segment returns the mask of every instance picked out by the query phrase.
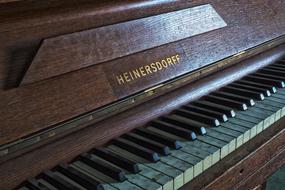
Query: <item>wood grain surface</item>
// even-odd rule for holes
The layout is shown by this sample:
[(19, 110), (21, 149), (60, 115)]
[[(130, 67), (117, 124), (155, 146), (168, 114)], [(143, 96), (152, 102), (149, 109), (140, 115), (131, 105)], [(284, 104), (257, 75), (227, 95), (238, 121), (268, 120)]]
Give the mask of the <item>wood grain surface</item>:
[[(177, 2), (172, 0), (165, 0), (161, 1), (153, 0), (149, 1), (139, 0), (118, 0), (120, 1), (82, 0), (78, 1), (74, 0), (50, 0), (44, 1), (30, 0), (12, 3), (8, 3), (0, 5), (0, 63), (0, 89), (5, 90), (13, 88), (18, 86), (41, 44), (42, 40), (49, 38), (71, 33), (131, 20), (159, 14), (184, 8), (191, 7), (186, 1)], [(190, 5), (199, 5), (192, 1)]]
[[(86, 30), (130, 20), (156, 15), (168, 12), (210, 3), (222, 17), (229, 26), (221, 32), (220, 30), (210, 32), (213, 38), (210, 42), (206, 36), (204, 41), (203, 36), (207, 34), (196, 36), (191, 38), (190, 42), (199, 42), (199, 45), (193, 44), (188, 44), (187, 47), (196, 47), (202, 50), (208, 46), (220, 50), (216, 53), (226, 54), (227, 50), (221, 51), (223, 44), (230, 48), (229, 55), (232, 49), (236, 51), (243, 50), (284, 34), (284, 19), (283, 12), (284, 2), (281, 0), (268, 1), (270, 0), (252, 1), (250, 2), (241, 0), (224, 2), (215, 0), (210, 2), (205, 0), (185, 1), (177, 1), (167, 0), (159, 1), (155, 0), (147, 1), (136, 0), (132, 1), (126, 0), (114, 1), (92, 1), (88, 0), (74, 1), (61, 0), (63, 1), (48, 0), (44, 2), (34, 1), (30, 0), (4, 4), (0, 6), (0, 39), (2, 43), (0, 45), (0, 88), (4, 90), (16, 87), (19, 85), (44, 39)], [(224, 42), (215, 43), (221, 36)], [(202, 55), (195, 55), (198, 57), (208, 57)]]
[[(199, 0), (192, 1), (156, 0), (147, 1), (137, 0), (102, 1), (96, 0), (47, 0), (43, 2), (35, 0), (28, 0), (18, 2), (0, 3), (0, 145), (26, 137), (99, 108), (143, 90), (186, 73), (208, 65), (281, 36), (285, 35), (285, 3), (281, 0), (261, 0), (250, 1), (243, 0), (213, 1)], [(244, 62), (235, 65), (203, 79), (192, 83), (178, 90), (147, 102), (113, 117), (101, 121), (95, 125), (85, 126), (80, 130), (68, 135), (53, 138), (27, 150), (23, 150), (8, 159), (3, 159), (0, 168), (0, 182), (0, 186), (8, 189), (13, 188), (28, 177), (32, 176), (61, 162), (70, 160), (79, 154), (95, 146), (102, 145), (112, 138), (122, 134), (186, 102), (197, 98), (280, 58), (284, 52), (284, 45), (280, 47)], [(136, 20), (165, 13), (202, 5), (210, 3), (229, 26), (191, 37), (184, 35), (180, 38), (159, 41), (157, 36), (174, 35), (170, 30), (162, 31), (163, 27), (155, 29), (151, 23), (147, 22), (143, 25)], [(114, 79), (115, 75), (167, 57), (178, 53), (182, 55), (184, 66), (176, 70), (169, 70), (150, 77), (145, 80), (138, 80), (124, 87), (119, 87)], [(117, 25), (117, 30), (108, 41), (97, 40), (100, 44), (94, 44), (92, 31), (97, 31), (105, 27), (101, 34), (106, 32), (111, 25)], [(120, 38), (121, 28), (129, 28), (121, 22), (133, 21), (134, 25), (124, 38)], [(138, 45), (132, 45), (132, 39), (139, 36)], [(119, 48), (109, 47), (112, 42), (119, 42)], [(140, 35), (132, 34), (133, 30), (141, 32)], [(277, 160), (282, 156), (275, 155)], [(87, 59), (91, 51), (91, 59)], [(36, 57), (41, 55), (46, 55), (41, 58)], [(247, 187), (243, 183), (240, 187)], [(258, 172), (262, 174), (263, 168)], [(99, 59), (96, 63), (95, 57)]]
[[(64, 121), (75, 117), (115, 101), (121, 98), (115, 94), (112, 88), (109, 84), (105, 75), (102, 71), (101, 64), (93, 68), (88, 68), (56, 78), (10, 90), (2, 93), (0, 93), (0, 121), (1, 125), (0, 144), (4, 144), (42, 130)], [(259, 58), (264, 61), (262, 61), (251, 68), (252, 70), (263, 65), (269, 64), (281, 58), (284, 54), (284, 46), (281, 46), (266, 53)], [(239, 77), (242, 73), (246, 75), (246, 70), (238, 70), (233, 78)], [(246, 63), (244, 63), (236, 66), (240, 68)], [(137, 84), (138, 86), (145, 81)], [(123, 96), (129, 95), (128, 93)], [(225, 83), (230, 81), (224, 81)]]
[(31, 83), (37, 81), (76, 70), (93, 65), (129, 55), (149, 49), (204, 33), (217, 29), (223, 28), (227, 25), (210, 4), (190, 8), (135, 20), (117, 24), (65, 35), (44, 40), (22, 81), (23, 84)]
[(100, 107), (117, 100), (101, 68), (96, 67), (96, 69), (80, 70), (80, 73), (72, 73), (67, 76), (63, 76), (58, 79), (56, 78), (29, 86), (22, 87), (4, 92), (0, 94), (0, 116), (2, 121), (1, 126), (0, 140), (1, 144), (24, 136), (28, 133), (33, 133), (45, 128), (64, 121), (68, 118), (74, 117), (92, 110), (96, 107)]
[(49, 169), (60, 163), (67, 162), (69, 161), (78, 155), (89, 150), (94, 147), (100, 146), (106, 143), (112, 139), (130, 131), (136, 127), (141, 126), (153, 119), (174, 109), (190, 101), (192, 101), (223, 86), (266, 65), (273, 62), (283, 56), (284, 56), (284, 45), (282, 48), (273, 50), (262, 55), (248, 60), (207, 77), (184, 86), (174, 91), (162, 95), (156, 98), (143, 103), (114, 116), (101, 121), (95, 124), (90, 125), (80, 130), (60, 138), (52, 139), (34, 150), (29, 149), (29, 150), (7, 160), (2, 161), (0, 165), (0, 171), (6, 171), (4, 172), (0, 172), (1, 183), (0, 184), (8, 189), (12, 188), (29, 177), (34, 176), (44, 170)]
[[(262, 43), (280, 36), (284, 33), (283, 26), (284, 21), (283, 12), (284, 2), (277, 0), (271, 1), (265, 0), (248, 2), (244, 0), (223, 2), (214, 0), (210, 3), (226, 22), (228, 26), (224, 28), (157, 47), (150, 50), (141, 52), (85, 68), (29, 85), (1, 91), (0, 96), (1, 113), (0, 118), (1, 123), (0, 144), (4, 144), (29, 135), (86, 113), (162, 82), (210, 64)], [(44, 3), (38, 3), (38, 1), (26, 1), (0, 5), (0, 61), (0, 85), (4, 89), (16, 87), (36, 54), (42, 40), (48, 38), (55, 39), (62, 38), (57, 36), (89, 29), (112, 24), (123, 21), (130, 20), (209, 3), (203, 0), (184, 2), (186, 1), (121, 1), (116, 3), (93, 1), (83, 1), (79, 5), (72, 1), (48, 1)], [(139, 80), (131, 84), (120, 88), (111, 76), (126, 69), (148, 64), (154, 60), (163, 58), (177, 52), (182, 54), (185, 61), (183, 66), (178, 70), (165, 72), (145, 80)], [(57, 56), (59, 62), (63, 61), (62, 68), (66, 68), (67, 72), (80, 67), (81, 62), (85, 60), (84, 52), (80, 53), (80, 49), (91, 51), (83, 43), (77, 47), (80, 57), (72, 67), (73, 56)], [(141, 39), (147, 39), (148, 45), (152, 42), (148, 41), (158, 35), (166, 35), (168, 31), (159, 31), (160, 34), (150, 35), (157, 30), (150, 28), (147, 36), (141, 35)], [(50, 69), (48, 75), (54, 76), (58, 69), (53, 61), (46, 63)], [(68, 37), (68, 41), (73, 39), (76, 46), (81, 33), (75, 33), (75, 37)], [(67, 45), (63, 47), (58, 44), (60, 48), (72, 49), (69, 41)], [(132, 43), (124, 38), (126, 46)], [(146, 47), (141, 41), (139, 47)], [(90, 49), (97, 47), (91, 44)], [(107, 54), (110, 60), (117, 56), (111, 57)], [(142, 32), (148, 27), (142, 27)], [(51, 46), (47, 51), (53, 51)], [(270, 6), (276, 2), (277, 6)]]
[(12, 2), (21, 1), (23, 0), (0, 0), (0, 3), (7, 3)]

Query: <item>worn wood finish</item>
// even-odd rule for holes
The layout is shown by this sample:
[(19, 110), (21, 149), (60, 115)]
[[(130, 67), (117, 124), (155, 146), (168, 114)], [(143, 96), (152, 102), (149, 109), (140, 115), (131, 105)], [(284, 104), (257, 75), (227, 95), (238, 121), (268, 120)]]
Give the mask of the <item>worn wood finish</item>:
[[(129, 55), (166, 44), (177, 41), (214, 30), (226, 27), (226, 24), (210, 4), (207, 4), (186, 9), (144, 18), (117, 24), (70, 34), (44, 40), (42, 44), (23, 79), (22, 84), (30, 83), (93, 65)], [(116, 63), (121, 65), (121, 63)]]
[(11, 2), (22, 1), (20, 0), (0, 0), (0, 3), (7, 3)]
[[(247, 178), (247, 179), (241, 182), (237, 187), (238, 190), (249, 189), (253, 189), (255, 185), (266, 183), (266, 180), (275, 172), (285, 164), (285, 151), (284, 149), (281, 151), (269, 161), (266, 163), (253, 174)], [(260, 190), (266, 190), (266, 186), (262, 186), (261, 185)]]
[[(7, 143), (36, 132), (84, 113), (117, 100), (122, 97), (114, 95), (111, 87), (106, 84), (108, 84), (104, 75), (100, 68), (96, 67), (97, 68), (86, 69), (63, 76), (58, 79), (56, 78), (15, 89), (0, 94), (0, 104), (2, 108), (0, 112), (1, 132), (1, 144)], [(243, 62), (231, 69), (230, 77), (227, 81), (225, 76), (219, 75), (224, 81), (218, 78), (217, 84), (213, 84), (213, 88), (222, 85), (240, 77), (261, 67), (271, 63), (281, 58), (284, 54), (284, 46), (280, 46), (264, 54), (258, 58), (258, 62), (254, 61)], [(22, 110), (27, 110), (24, 112), (20, 111)], [(203, 87), (196, 85), (200, 88)]]
[[(125, 21), (159, 14), (180, 9), (210, 3), (204, 0), (190, 1), (174, 1), (170, 0), (158, 1), (154, 0), (150, 1), (110, 1), (97, 1), (83, 0), (79, 5), (77, 1), (55, 1), (51, 0), (41, 4), (37, 1), (29, 1), (17, 2), (0, 6), (0, 38), (2, 43), (0, 47), (1, 51), (0, 60), (2, 64), (0, 66), (0, 85), (1, 89), (7, 89), (15, 87), (19, 84), (37, 51), (43, 39), (71, 33)], [(208, 47), (212, 47), (217, 51), (215, 54), (224, 54), (229, 55), (240, 50), (255, 46), (268, 40), (284, 34), (280, 27), (283, 21), (282, 11), (279, 7), (283, 6), (283, 2), (279, 0), (270, 1), (266, 0), (250, 2), (240, 1), (227, 1), (227, 3), (215, 0), (210, 2), (213, 6), (229, 25), (225, 30), (221, 30), (210, 32), (214, 38), (210, 41), (204, 40), (199, 36), (191, 38), (190, 42), (200, 42), (198, 46), (186, 44), (186, 47), (196, 47), (201, 51), (200, 55), (194, 53), (194, 57), (210, 57), (207, 52), (202, 50)], [(278, 8), (269, 6), (272, 4), (280, 4)], [(218, 41), (223, 35), (223, 41)], [(259, 23), (253, 21), (261, 19)], [(272, 18), (277, 21), (271, 22)], [(221, 56), (214, 56), (215, 59)], [(239, 35), (240, 33), (248, 35)], [(54, 71), (57, 71), (56, 66)]]
[[(155, 37), (154, 35), (147, 35), (147, 32), (160, 34), (157, 30), (158, 23), (154, 19), (150, 18), (129, 22), (140, 26), (140, 28), (131, 29), (131, 24), (126, 23), (124, 27), (122, 24), (100, 28), (50, 39), (44, 42), (23, 79), (23, 83), (28, 83), (88, 66), (110, 59), (123, 56), (132, 52), (152, 47), (152, 43), (158, 46), (166, 42), (166, 38)], [(210, 60), (204, 60), (207, 62), (199, 62), (200, 66), (204, 66), (212, 62), (212, 60), (217, 60), (215, 56), (219, 56), (223, 52), (228, 55), (231, 55), (238, 52), (234, 52), (229, 48), (224, 48), (230, 46), (237, 51), (245, 50), (283, 34), (278, 29), (275, 22), (271, 22), (273, 11), (268, 9), (266, 2), (229, 2), (223, 4), (212, 2), (216, 8), (220, 9), (224, 19), (230, 24), (227, 28), (211, 32), (212, 36), (212, 40), (207, 41), (203, 38), (197, 38), (208, 45), (204, 47), (211, 48), (212, 44), (215, 48), (214, 52), (210, 51), (214, 55), (198, 56), (201, 57), (210, 57)], [(95, 41), (89, 39), (95, 39), (101, 32), (106, 33), (110, 37), (115, 33), (121, 39), (116, 41), (117, 38), (107, 38), (96, 43), (97, 51), (93, 51), (92, 44), (85, 46), (86, 44)], [(182, 46), (188, 59), (192, 59), (192, 47), (198, 48), (190, 45), (192, 41), (187, 40), (176, 45), (177, 46)], [(173, 35), (174, 30), (169, 28), (162, 31), (163, 36)], [(112, 31), (123, 28), (126, 28), (126, 32), (123, 33), (111, 32), (107, 29), (112, 27)], [(125, 35), (130, 41), (127, 47), (121, 44), (121, 40), (125, 41)], [(251, 22), (255, 18), (262, 18), (262, 22)], [(163, 15), (159, 15), (159, 19), (163, 21)], [(176, 35), (170, 39), (175, 40), (178, 36)], [(229, 13), (225, 11), (229, 9), (234, 10)], [(238, 35), (241, 31), (247, 35)], [(280, 17), (276, 22), (283, 22)], [(145, 20), (148, 24), (139, 23)], [(182, 31), (181, 36), (187, 37)], [(59, 47), (69, 46), (69, 49)], [(106, 45), (113, 48), (104, 48)], [(143, 43), (131, 43), (136, 42), (143, 41)], [(128, 36), (128, 30), (132, 32)], [(101, 34), (99, 38), (105, 38)], [(70, 59), (64, 59), (61, 57), (67, 57)], [(175, 27), (179, 22), (172, 25)], [(146, 34), (145, 38), (141, 33)], [(267, 10), (265, 14), (262, 10)], [(219, 37), (223, 38), (222, 42)], [(148, 40), (151, 36), (152, 40)], [(56, 43), (58, 48), (54, 45)], [(203, 49), (197, 49), (201, 51)], [(244, 7), (239, 5), (244, 5)], [(139, 32), (134, 31), (139, 30)], [(108, 45), (110, 43), (113, 45)]]
[[(187, 85), (172, 92), (164, 95), (128, 110), (122, 113), (76, 132), (56, 140), (38, 148), (33, 151), (29, 149), (30, 152), (23, 153), (22, 155), (15, 157), (10, 157), (10, 159), (2, 162), (0, 166), (0, 170), (5, 172), (0, 173), (2, 185), (8, 189), (23, 181), (28, 177), (34, 176), (46, 169), (51, 168), (59, 163), (68, 161), (80, 154), (87, 151), (92, 148), (98, 146), (103, 145), (111, 139), (121, 135), (136, 127), (144, 124), (150, 120), (168, 112), (184, 104), (189, 101), (192, 101), (222, 86), (223, 86), (272, 62), (284, 55), (284, 47), (280, 46), (283, 48), (273, 50), (264, 54), (255, 58), (250, 59), (232, 67), (219, 72), (213, 75)], [(204, 91), (206, 87), (208, 91)]]
[(116, 23), (158, 14), (181, 9), (189, 6), (187, 2), (180, 2), (177, 4), (174, 0), (152, 1), (135, 0), (133, 1), (128, 0), (114, 1), (102, 1), (98, 0), (94, 1), (88, 0), (75, 1), (63, 0), (64, 1), (51, 0), (45, 1), (29, 0), (27, 1), (4, 4), (0, 6), (0, 42), (1, 40), (0, 49), (0, 89), (4, 90), (18, 86), (24, 74), (37, 51), (43, 39), (60, 35)]
[[(80, 70), (81, 74), (72, 73), (71, 75), (61, 77), (60, 79), (54, 79), (33, 85), (4, 92), (0, 94), (1, 108), (0, 112), (2, 121), (0, 139), (1, 144), (23, 137), (25, 134), (38, 131), (45, 128), (47, 125), (50, 126), (64, 121), (68, 118), (70, 118), (92, 110), (96, 107), (100, 107), (116, 100), (116, 98), (104, 75), (101, 68), (97, 68), (94, 70)], [(98, 77), (101, 80), (93, 80)]]
[[(54, 56), (59, 59), (61, 71), (57, 73), (59, 69), (52, 61), (46, 63), (51, 69), (44, 76), (40, 75), (29, 81), (34, 83), (18, 87), (27, 70), (34, 67), (32, 63), (40, 47), (44, 47), (48, 39), (54, 39), (61, 35), (72, 35), (72, 33), (155, 15), (209, 3), (205, 0), (188, 1), (158, 0), (145, 1), (139, 0), (103, 1), (79, 0), (48, 0), (44, 2), (31, 0), (0, 4), (0, 90), (0, 121), (1, 125), (0, 144), (5, 144), (44, 130), (55, 125), (111, 103), (151, 86), (172, 78), (167, 72), (148, 81), (141, 80), (134, 84), (132, 88), (121, 90), (115, 85), (110, 77), (110, 68), (115, 68), (115, 64), (144, 64), (154, 58), (158, 59), (177, 52), (181, 52), (192, 66), (185, 67), (187, 72), (200, 68), (268, 41), (284, 35), (284, 2), (280, 0), (262, 0), (258, 1), (232, 0), (226, 1), (212, 0), (211, 4), (227, 23), (228, 27), (167, 44), (159, 47), (153, 46), (142, 48), (137, 46), (137, 51), (126, 54), (120, 52), (114, 56), (107, 56), (101, 60), (102, 64), (93, 65), (97, 62), (83, 63), (85, 55), (74, 61), (71, 55), (68, 62), (56, 52)], [(11, 189), (27, 178), (33, 176), (62, 162), (69, 161), (78, 155), (94, 147), (102, 145), (114, 138), (160, 115), (168, 112), (181, 105), (193, 100), (279, 59), (283, 54), (285, 46), (281, 46), (261, 55), (238, 64), (197, 81), (193, 82), (167, 94), (159, 94), (139, 102), (133, 108), (118, 114), (121, 110), (114, 111), (115, 116), (96, 123), (87, 123), (81, 126), (82, 130), (53, 137), (34, 146), (1, 158), (0, 163), (0, 185), (1, 189)], [(239, 172), (246, 162), (261, 166), (263, 162), (254, 162), (262, 157), (264, 162), (270, 159), (262, 154), (264, 150), (279, 152), (277, 149), (269, 149), (270, 144), (275, 147), (281, 147), (277, 141), (284, 142), (284, 133), (270, 138), (281, 129), (278, 125), (274, 130), (268, 130), (265, 137), (259, 137), (255, 143), (262, 144), (261, 140), (270, 140), (250, 155), (247, 149), (241, 149), (241, 155), (249, 155), (246, 159), (239, 163), (235, 169), (225, 173), (216, 179), (230, 180), (228, 176), (232, 171)], [(258, 173), (263, 173), (271, 165), (267, 165), (259, 171), (253, 169), (245, 170), (245, 177)], [(246, 183), (240, 183), (241, 177), (235, 179), (233, 184), (237, 187), (247, 187)], [(79, 55), (87, 53), (81, 44), (74, 50)], [(225, 185), (214, 180), (207, 188), (211, 189), (213, 185)], [(277, 163), (273, 168), (284, 161), (279, 159), (281, 154), (276, 156)], [(223, 169), (234, 164), (228, 160)], [(256, 178), (255, 184), (263, 178)], [(150, 47), (154, 49), (142, 52)], [(186, 72), (177, 72), (177, 76)], [(76, 42), (77, 38), (69, 38)], [(207, 183), (209, 179), (202, 178)], [(70, 61), (73, 65), (69, 69)], [(41, 82), (34, 82), (46, 78)], [(202, 184), (200, 180), (197, 187)], [(55, 76), (63, 73), (67, 74)], [(173, 89), (163, 92), (169, 92)]]
[[(112, 63), (104, 63), (104, 64), (88, 68), (74, 72), (35, 84), (28, 86), (10, 90), (0, 94), (1, 100), (1, 104), (6, 110), (2, 109), (3, 115), (0, 119), (3, 123), (3, 132), (0, 143), (6, 143), (72, 118), (122, 98), (140, 90), (143, 90), (142, 85), (145, 88), (158, 83), (164, 80), (168, 80), (169, 75), (168, 73), (158, 76), (156, 81), (151, 80), (144, 86), (144, 80), (134, 84), (134, 87), (128, 89), (122, 92), (116, 92), (118, 88), (117, 86), (108, 85), (104, 72), (100, 72), (102, 67), (109, 72), (107, 65)], [(264, 5), (261, 3), (250, 3), (247, 7), (246, 18), (237, 20), (233, 18), (239, 15), (239, 11), (232, 11), (229, 15), (224, 10), (230, 10), (228, 6), (236, 7), (236, 2), (230, 2), (225, 4), (212, 2), (214, 6), (229, 25), (220, 33), (205, 33), (205, 37), (201, 41), (196, 38), (190, 38), (176, 44), (169, 44), (157, 49), (152, 49), (147, 56), (160, 57), (156, 55), (163, 55), (158, 52), (173, 52), (172, 46), (178, 49), (182, 49), (185, 54), (186, 58), (191, 64), (191, 68), (186, 67), (185, 70), (189, 71), (206, 65), (236, 53), (241, 50), (251, 47), (280, 35), (274, 23), (269, 22), (270, 15), (270, 11), (263, 14), (265, 23), (261, 22), (260, 28), (269, 27), (272, 33), (264, 33), (260, 34), (260, 40), (252, 41), (239, 39), (240, 43), (246, 41), (248, 46), (240, 45), (236, 40), (236, 46), (226, 45), (229, 42), (225, 36), (229, 35), (235, 39), (240, 35), (233, 36), (232, 30), (237, 29), (241, 26), (247, 26), (252, 27), (247, 18), (251, 20), (256, 17), (259, 17), (261, 13), (256, 15), (250, 15), (252, 9)], [(120, 61), (132, 64), (133, 60), (143, 63), (145, 57), (143, 52), (136, 55), (131, 55), (135, 57), (123, 57)], [(79, 100), (79, 96), (75, 92), (71, 92), (72, 89), (82, 89), (78, 91), (82, 95), (86, 91), (85, 98)], [(206, 39), (209, 43), (199, 46), (195, 51), (190, 44), (204, 43)], [(77, 81), (76, 78), (80, 78), (79, 74), (84, 76), (86, 72), (90, 73)], [(24, 114), (19, 109), (19, 105), (23, 109), (27, 110)], [(74, 99), (76, 103), (72, 104), (68, 103)], [(11, 70), (11, 73), (17, 75), (17, 72)], [(60, 88), (65, 94), (58, 92)], [(93, 75), (94, 81), (91, 81), (91, 75)], [(91, 82), (87, 85), (84, 85), (87, 81)], [(9, 137), (8, 133), (15, 134)], [(12, 30), (7, 26), (7, 31)], [(243, 9), (239, 5), (238, 10)], [(259, 36), (256, 32), (253, 36)], [(113, 64), (118, 63), (114, 59)], [(106, 92), (101, 96), (100, 92)], [(0, 67), (5, 66), (5, 64), (1, 64)], [(84, 106), (87, 101), (89, 105)], [(17, 41), (14, 37), (12, 41)], [(5, 76), (5, 74), (0, 74), (0, 76)], [(257, 32), (262, 30), (253, 30)], [(17, 66), (21, 67), (21, 63)], [(29, 95), (33, 92), (33, 96)], [(17, 133), (13, 133), (14, 129)], [(210, 42), (211, 37), (214, 37)], [(4, 12), (3, 15), (8, 14)], [(92, 96), (97, 98), (91, 98)]]
[(180, 189), (203, 189), (207, 190), (214, 189), (252, 189), (258, 185), (263, 183), (269, 175), (270, 175), (285, 163), (284, 155), (285, 151), (284, 142), (285, 144), (285, 131), (284, 127), (285, 123), (285, 118), (283, 118), (271, 127), (267, 129), (248, 142), (248, 143), (235, 151), (227, 157), (211, 168), (206, 172), (189, 183), (185, 185)]

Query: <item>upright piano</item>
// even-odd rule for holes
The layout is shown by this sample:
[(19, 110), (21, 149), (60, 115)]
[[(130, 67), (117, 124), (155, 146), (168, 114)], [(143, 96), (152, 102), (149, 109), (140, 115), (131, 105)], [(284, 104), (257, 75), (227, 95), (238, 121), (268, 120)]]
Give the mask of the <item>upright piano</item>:
[(263, 189), (267, 178), (285, 163), (285, 2), (281, 0), (120, 0), (113, 1), (87, 0), (0, 0), (0, 189), (45, 190), (94, 189), (121, 190), (226, 189)]

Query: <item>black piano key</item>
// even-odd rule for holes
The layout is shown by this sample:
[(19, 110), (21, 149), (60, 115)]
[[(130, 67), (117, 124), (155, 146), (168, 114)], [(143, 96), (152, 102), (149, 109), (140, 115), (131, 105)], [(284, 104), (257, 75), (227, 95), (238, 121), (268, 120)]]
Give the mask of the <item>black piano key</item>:
[(68, 182), (66, 180), (50, 171), (47, 171), (43, 173), (42, 176), (43, 179), (53, 186), (61, 190), (81, 190), (77, 187), (76, 187)]
[(246, 85), (256, 87), (261, 88), (265, 90), (269, 90), (270, 92), (274, 94), (275, 92), (276, 94), (277, 90), (275, 86), (268, 85), (254, 82), (241, 80), (239, 80), (235, 82), (234, 83)]
[(153, 150), (153, 151), (165, 156), (170, 154), (170, 150), (169, 147), (154, 141), (149, 139), (146, 139), (137, 134), (131, 132), (122, 136), (122, 138), (126, 139), (144, 147), (149, 148), (147, 149)]
[(193, 112), (195, 111), (190, 111), (183, 109), (182, 109), (175, 110), (174, 114), (180, 115), (193, 120), (203, 123), (216, 126), (219, 126), (220, 124), (219, 120), (216, 118), (215, 118), (201, 114)]
[(242, 96), (254, 98), (258, 100), (264, 100), (264, 95), (261, 93), (253, 92), (255, 91), (245, 90), (240, 88), (230, 87), (232, 86), (227, 86), (220, 89), (220, 91), (222, 91), (227, 92)]
[(274, 76), (279, 76), (284, 78), (285, 74), (285, 71), (280, 70), (271, 68), (272, 69), (268, 68), (264, 68), (260, 69), (257, 73), (261, 73), (268, 74)]
[(271, 69), (278, 70), (285, 72), (285, 66), (279, 65), (275, 64), (277, 65), (274, 64), (272, 65), (270, 65), (265, 68), (267, 68)]
[(285, 65), (285, 60), (283, 59), (280, 60), (274, 63), (275, 64)]
[(160, 160), (158, 153), (132, 142), (122, 138), (118, 138), (112, 141), (114, 145), (115, 145), (130, 152), (148, 160), (152, 162), (156, 162)]
[(178, 140), (163, 136), (163, 135), (155, 133), (156, 132), (151, 131), (146, 128), (139, 128), (134, 131), (135, 133), (140, 135), (146, 138), (155, 140), (156, 141), (160, 142), (160, 143), (170, 147), (174, 149), (180, 149), (181, 147), (181, 142), (179, 141)]
[(157, 128), (161, 130), (177, 136), (180, 137), (190, 140), (195, 140), (197, 138), (195, 132), (170, 124), (159, 120), (155, 120), (150, 123), (150, 126)]
[(47, 187), (37, 181), (36, 179), (32, 178), (30, 179), (28, 179), (26, 184), (26, 188), (27, 187), (31, 190), (49, 190), (51, 189)]
[(204, 114), (209, 116), (217, 118), (218, 120), (224, 122), (228, 121), (228, 117), (225, 115), (227, 114), (225, 114), (207, 109), (192, 105), (186, 105), (181, 108), (191, 111), (194, 111), (198, 113)]
[(93, 154), (114, 164), (130, 172), (135, 174), (140, 172), (138, 165), (138, 164), (130, 160), (120, 156), (103, 148), (97, 148), (91, 151), (92, 153)]
[(234, 94), (229, 93), (227, 92), (217, 91), (210, 94), (220, 97), (225, 98), (227, 98), (233, 100), (242, 102), (246, 104), (247, 106), (251, 106), (255, 105), (255, 103), (253, 99), (249, 98), (248, 98)]
[(206, 100), (213, 103), (217, 104), (224, 105), (233, 109), (243, 110), (241, 111), (243, 111), (248, 109), (247, 105), (244, 103), (237, 101), (231, 100), (226, 98), (222, 98), (212, 95), (208, 95), (204, 97), (204, 100)]
[(279, 80), (270, 79), (263, 77), (259, 77), (251, 75), (244, 77), (243, 80), (248, 81), (256, 82), (261, 84), (265, 84), (278, 87), (283, 88), (284, 88), (285, 85), (284, 82), (283, 82)]
[(60, 164), (56, 169), (59, 172), (65, 176), (71, 179), (75, 182), (77, 183), (88, 190), (102, 190), (104, 189), (101, 183), (95, 180), (96, 179), (91, 178), (85, 174), (74, 168), (67, 165)]
[(80, 156), (80, 161), (81, 161), (99, 171), (112, 178), (121, 182), (125, 180), (126, 180), (125, 172), (107, 163), (107, 162), (100, 159), (96, 157), (89, 154), (84, 154)]
[(206, 130), (204, 126), (203, 128), (202, 124), (200, 125), (199, 125), (196, 123), (191, 123), (190, 125), (190, 120), (188, 120), (189, 122), (186, 122), (183, 118), (178, 116), (178, 117), (174, 115), (170, 115), (168, 116), (164, 116), (159, 119), (165, 122), (169, 123), (178, 127), (179, 127), (191, 130), (200, 135), (204, 135), (206, 134)]
[(282, 76), (284, 76), (285, 72), (285, 65), (279, 65), (279, 67), (275, 67), (274, 65), (270, 65), (266, 67), (261, 69), (262, 70), (266, 70), (264, 69), (269, 70), (281, 72), (283, 73)]
[(271, 65), (276, 65), (285, 66), (285, 61), (284, 60), (280, 60), (276, 62)]
[(267, 74), (258, 72), (258, 73), (251, 74), (254, 76), (261, 77), (262, 77), (274, 80), (282, 81), (283, 84), (285, 80), (285, 77), (271, 74)]
[(285, 64), (275, 63), (270, 65), (271, 66), (272, 66), (285, 69)]
[(237, 88), (239, 88), (252, 91), (259, 93), (262, 93), (263, 95), (269, 97), (267, 96), (271, 96), (271, 94), (269, 90), (256, 87), (253, 87), (249, 85), (234, 83), (230, 84), (229, 86)]
[(198, 100), (198, 101), (193, 102), (188, 105), (192, 105), (207, 109), (209, 109), (209, 110), (225, 114), (229, 117), (235, 117), (235, 111), (232, 109), (228, 107), (221, 105), (209, 102), (209, 101)]

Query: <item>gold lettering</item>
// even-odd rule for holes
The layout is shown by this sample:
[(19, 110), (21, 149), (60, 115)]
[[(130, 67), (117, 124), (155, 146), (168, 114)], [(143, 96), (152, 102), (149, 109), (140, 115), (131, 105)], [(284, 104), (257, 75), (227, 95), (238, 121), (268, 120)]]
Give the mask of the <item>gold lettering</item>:
[(130, 82), (131, 80), (129, 78), (128, 73), (123, 73), (123, 75), (125, 79), (125, 81)]
[(153, 72), (157, 72), (158, 70), (155, 64), (156, 63), (151, 63), (151, 65), (150, 65), (152, 69)]
[(171, 58), (174, 64), (178, 63), (177, 62), (176, 58), (177, 57), (173, 56)]
[(120, 85), (133, 81), (137, 79), (145, 76), (150, 75), (159, 71), (166, 69), (171, 66), (175, 66), (176, 64), (180, 63), (181, 58), (179, 54), (175, 54), (177, 55), (173, 55), (160, 60), (143, 66), (135, 69), (134, 70), (130, 70), (119, 75), (115, 76), (118, 83)]
[(137, 69), (132, 71), (136, 79), (141, 77), (139, 71)]
[(172, 60), (171, 58), (167, 58), (167, 62), (169, 65), (173, 65)]
[(124, 83), (125, 82), (122, 76), (123, 75), (118, 75), (120, 76), (116, 76), (117, 80), (119, 84), (120, 85)]
[(156, 66), (158, 70), (162, 70), (162, 66), (160, 62), (156, 62)]
[(134, 80), (133, 76), (131, 72), (128, 72), (132, 80)]
[(180, 55), (178, 54), (177, 53), (176, 58), (176, 59), (179, 64), (180, 60)]
[(147, 65), (146, 64), (145, 69), (147, 73), (148, 74), (152, 74), (152, 73), (151, 69), (149, 65)]
[(164, 60), (162, 60), (161, 63), (164, 68), (167, 68), (168, 66), (167, 62)]
[(146, 76), (146, 74), (143, 67), (140, 67), (139, 69), (142, 76)]

